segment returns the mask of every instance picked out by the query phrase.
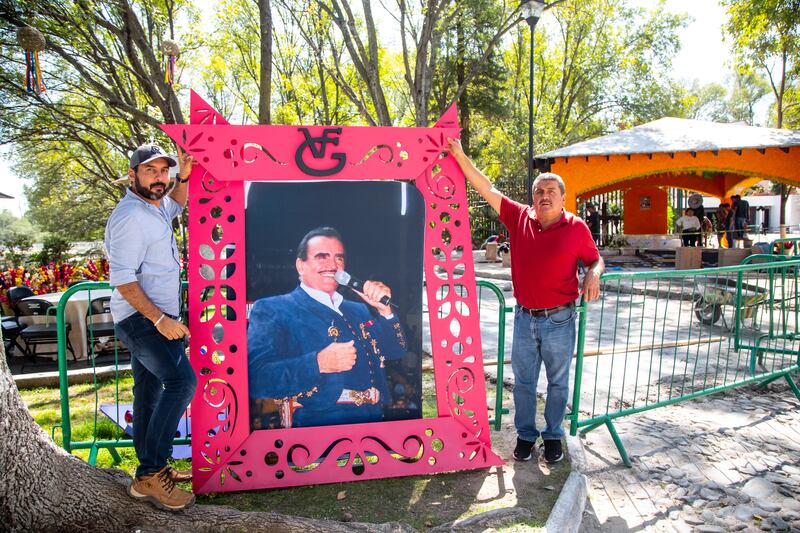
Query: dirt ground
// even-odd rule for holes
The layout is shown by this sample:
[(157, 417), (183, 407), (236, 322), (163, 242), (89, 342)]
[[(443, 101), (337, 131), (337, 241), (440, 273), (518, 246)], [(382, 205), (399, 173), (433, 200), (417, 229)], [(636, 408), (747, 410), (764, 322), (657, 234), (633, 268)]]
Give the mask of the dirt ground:
[(198, 496), (198, 504), (228, 505), (241, 510), (275, 511), (294, 515), (345, 521), (376, 523), (396, 521), (405, 523), (420, 531), (427, 531), (436, 527), (485, 512), (501, 509), (521, 511), (501, 521), (504, 530), (523, 530), (544, 525), (570, 471), (569, 459), (553, 466), (547, 465), (541, 457), (522, 463), (513, 461), (512, 452), (516, 442), (512, 414), (503, 416), (503, 429), (492, 432), (492, 446), (507, 462), (506, 466), (425, 477), (420, 476), (282, 489), (206, 495)]

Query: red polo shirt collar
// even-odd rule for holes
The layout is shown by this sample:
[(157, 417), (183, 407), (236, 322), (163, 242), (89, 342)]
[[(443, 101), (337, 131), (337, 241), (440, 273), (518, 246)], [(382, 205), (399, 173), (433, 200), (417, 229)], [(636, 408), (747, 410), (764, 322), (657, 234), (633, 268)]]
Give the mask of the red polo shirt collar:
[(529, 207), (529, 215), (535, 223), (535, 227), (539, 232), (552, 230), (562, 225), (567, 224), (567, 219), (566, 214), (564, 209), (562, 207), (559, 220), (552, 224), (546, 228), (543, 227), (533, 207)]

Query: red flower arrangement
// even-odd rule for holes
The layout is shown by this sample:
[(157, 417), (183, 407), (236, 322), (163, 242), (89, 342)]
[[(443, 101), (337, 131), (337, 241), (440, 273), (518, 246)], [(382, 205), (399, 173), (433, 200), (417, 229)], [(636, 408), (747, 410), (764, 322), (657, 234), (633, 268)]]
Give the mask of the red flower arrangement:
[(35, 294), (45, 294), (65, 291), (69, 286), (82, 281), (105, 281), (109, 279), (109, 271), (108, 262), (105, 258), (97, 260), (88, 260), (82, 266), (70, 263), (52, 263), (33, 268), (20, 267), (10, 268), (0, 272), (0, 302), (8, 304), (7, 290), (13, 287), (25, 285), (31, 288)]

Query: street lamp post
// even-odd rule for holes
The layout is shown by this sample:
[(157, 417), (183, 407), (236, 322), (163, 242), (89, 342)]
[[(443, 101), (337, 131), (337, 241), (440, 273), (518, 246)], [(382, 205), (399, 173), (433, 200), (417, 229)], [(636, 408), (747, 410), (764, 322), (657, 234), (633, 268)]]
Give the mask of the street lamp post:
[(543, 12), (563, 0), (559, 0), (548, 4), (541, 0), (523, 0), (520, 5), (520, 11), (522, 16), (528, 24), (530, 28), (530, 39), (529, 68), (530, 72), (529, 89), (529, 110), (528, 153), (527, 178), (527, 192), (528, 204), (532, 206), (532, 197), (534, 142), (533, 102), (534, 92), (534, 58), (535, 28)]

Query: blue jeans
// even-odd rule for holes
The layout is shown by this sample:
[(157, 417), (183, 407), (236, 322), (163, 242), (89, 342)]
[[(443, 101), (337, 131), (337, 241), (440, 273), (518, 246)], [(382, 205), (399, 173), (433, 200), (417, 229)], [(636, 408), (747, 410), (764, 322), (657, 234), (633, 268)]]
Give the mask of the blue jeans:
[[(519, 439), (534, 443), (540, 435), (545, 440), (560, 440), (564, 434), (562, 424), (565, 415), (569, 392), (569, 374), (576, 338), (575, 322), (576, 312), (574, 308), (561, 310), (547, 317), (533, 317), (516, 306), (514, 321), (514, 330), (512, 350), (512, 366), (515, 382), (513, 393), (515, 412), (514, 422)], [(545, 430), (540, 433), (536, 426), (537, 393), (537, 384), (542, 363), (544, 363), (548, 383), (544, 415), (546, 424)]]
[(140, 463), (135, 475), (139, 477), (157, 472), (166, 466), (179, 421), (194, 395), (197, 384), (197, 378), (185, 354), (183, 340), (168, 340), (159, 333), (152, 322), (138, 312), (114, 325), (117, 335), (131, 352), (131, 364), (134, 380), (133, 425), (134, 431), (133, 440), (136, 453)]

